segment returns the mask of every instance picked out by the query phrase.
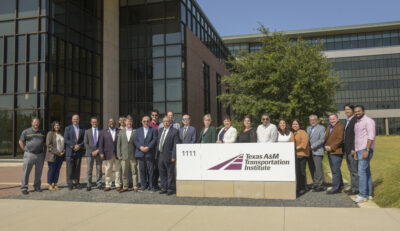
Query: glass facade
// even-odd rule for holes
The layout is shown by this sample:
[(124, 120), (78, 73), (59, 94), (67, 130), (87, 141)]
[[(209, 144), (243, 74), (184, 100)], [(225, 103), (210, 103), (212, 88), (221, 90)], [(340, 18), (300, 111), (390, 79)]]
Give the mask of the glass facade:
[[(17, 146), (17, 142), (22, 131), (30, 126), (31, 118), (35, 116), (40, 118), (42, 128), (47, 130), (51, 121), (57, 119), (63, 122), (73, 113), (82, 113), (84, 122), (86, 117), (82, 112), (87, 108), (82, 106), (84, 97), (81, 91), (86, 95), (86, 89), (82, 89), (81, 80), (90, 78), (92, 82), (98, 89), (94, 87), (93, 96), (87, 98), (91, 109), (87, 114), (100, 115), (101, 54), (102, 20), (102, 0), (85, 1), (75, 0), (1, 0), (0, 5), (0, 118), (2, 122), (0, 126), (0, 154), (16, 154), (22, 152)], [(89, 64), (84, 68), (82, 67), (84, 63)], [(85, 57), (90, 57), (90, 61)], [(86, 70), (90, 69), (90, 73)]]
[[(336, 110), (341, 111), (346, 103), (363, 104), (368, 110), (396, 109), (400, 109), (400, 53), (395, 54), (360, 56), (341, 58), (331, 58), (335, 74), (339, 76), (343, 85), (338, 91), (336, 95)], [(304, 40), (312, 44), (319, 42), (324, 42), (323, 47), (324, 51), (349, 49), (387, 47), (400, 45), (400, 29), (394, 30), (385, 30), (381, 31), (352, 33), (340, 35), (319, 36), (313, 37), (303, 37)], [(245, 43), (234, 43), (226, 45), (233, 54), (238, 54), (242, 51), (249, 52), (255, 52), (262, 48), (260, 42), (249, 42)], [(400, 127), (399, 123), (400, 117), (394, 118), (387, 118), (389, 127), (389, 134), (400, 134)], [(385, 123), (385, 119), (375, 118), (378, 134), (386, 134)], [(297, 40), (291, 35), (287, 35), (291, 37), (294, 44)]]
[[(140, 117), (153, 109), (158, 109), (162, 115), (171, 110), (175, 113), (176, 121), (180, 121), (181, 114), (186, 112), (186, 51), (185, 32), (188, 27), (214, 55), (223, 63), (229, 52), (195, 1), (187, 0), (182, 1), (176, 0), (120, 0), (120, 113), (124, 115), (129, 114), (134, 117), (135, 123), (139, 125)], [(207, 108), (211, 106), (209, 102)]]

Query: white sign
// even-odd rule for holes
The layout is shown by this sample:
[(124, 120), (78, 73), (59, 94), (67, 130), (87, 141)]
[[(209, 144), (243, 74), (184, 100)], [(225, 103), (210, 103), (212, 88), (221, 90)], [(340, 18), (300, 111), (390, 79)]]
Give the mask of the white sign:
[(188, 180), (233, 181), (296, 181), (295, 174), (295, 155), (293, 142), (283, 143), (244, 143), (222, 144), (177, 144), (177, 180)]

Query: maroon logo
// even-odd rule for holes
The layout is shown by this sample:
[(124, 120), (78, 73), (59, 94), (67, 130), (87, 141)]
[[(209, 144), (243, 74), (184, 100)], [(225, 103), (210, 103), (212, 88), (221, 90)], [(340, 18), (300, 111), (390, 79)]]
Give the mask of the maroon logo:
[(240, 154), (240, 155), (234, 157), (215, 166), (209, 169), (210, 170), (240, 170), (242, 169), (243, 159), (244, 154)]

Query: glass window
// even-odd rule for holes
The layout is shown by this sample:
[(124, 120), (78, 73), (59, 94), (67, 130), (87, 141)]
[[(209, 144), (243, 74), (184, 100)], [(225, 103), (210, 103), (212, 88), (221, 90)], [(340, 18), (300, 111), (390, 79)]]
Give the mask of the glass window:
[[(0, 111), (0, 120), (2, 121), (0, 124), (1, 137), (0, 148), (0, 154), (6, 154), (8, 155), (13, 152), (13, 142), (12, 144), (13, 136), (13, 112), (11, 111)], [(0, 109), (3, 105), (3, 101), (13, 102), (12, 98), (14, 97), (10, 96), (0, 96)], [(10, 97), (10, 100), (6, 99)]]
[(36, 16), (38, 15), (39, 5), (39, 1), (37, 0), (18, 0), (18, 17), (31, 17)]
[(36, 35), (30, 35), (29, 38), (29, 61), (37, 61), (38, 59), (38, 35), (34, 34)]
[(48, 52), (47, 45), (47, 34), (41, 34), (41, 38), (40, 43), (41, 43), (40, 54), (40, 60), (45, 60), (46, 58), (47, 50)]
[[(3, 66), (0, 65), (0, 94), (3, 93), (3, 89), (4, 87), (3, 82), (4, 84), (3, 71)], [(0, 104), (0, 108), (1, 110), (1, 106)]]
[(1, 0), (0, 3), (0, 19), (11, 19), (15, 18), (16, 0)]
[(48, 26), (47, 22), (47, 18), (41, 18), (40, 21), (41, 25), (40, 26), (40, 31), (43, 32), (47, 31), (47, 24)]
[(153, 59), (153, 79), (163, 79), (165, 74), (164, 68), (165, 70), (164, 60), (163, 58), (159, 58), (157, 59)]
[(6, 93), (13, 93), (14, 91), (14, 75), (15, 71), (14, 70), (14, 66), (12, 65), (10, 65), (6, 67)]
[(166, 58), (166, 68), (167, 66), (166, 77), (169, 78), (180, 78), (181, 76), (182, 68), (181, 57), (178, 57), (174, 58)]
[(41, 63), (40, 66), (40, 89), (38, 90), (43, 91), (45, 91), (45, 78), (46, 68), (45, 70), (46, 66), (45, 63)]
[(41, 13), (42, 15), (46, 15), (48, 6), (47, 1), (48, 0), (41, 0)]
[(153, 103), (153, 108), (158, 110), (160, 114), (165, 114), (166, 110), (165, 112), (165, 103)]
[(152, 47), (152, 57), (163, 57), (164, 55), (164, 46), (159, 46), (155, 47)]
[(170, 101), (182, 100), (182, 80), (178, 79), (180, 80), (168, 80), (167, 83), (167, 100)]
[(153, 83), (153, 100), (154, 102), (161, 101), (165, 101), (165, 85), (164, 80), (154, 80)]
[[(7, 110), (11, 109), (11, 111), (14, 107), (14, 95), (0, 95), (0, 110)], [(4, 122), (2, 119), (0, 124), (3, 124)], [(3, 132), (3, 130), (0, 130), (1, 131)]]
[(23, 65), (18, 65), (18, 73), (17, 92), (26, 92), (26, 71), (25, 64), (21, 64)]
[(179, 23), (170, 23), (166, 24), (166, 43), (169, 44), (180, 43), (181, 41), (180, 27)]
[(26, 33), (38, 32), (38, 20), (36, 19), (27, 19), (25, 20), (19, 20), (18, 23), (18, 32), (19, 34)]
[(167, 110), (169, 111), (173, 111), (175, 113), (182, 113), (182, 102), (168, 102), (167, 105)]
[(6, 40), (7, 51), (6, 58), (7, 56), (6, 61), (6, 63), (12, 63), (16, 62), (14, 60), (15, 55), (14, 50), (14, 37), (7, 37)]
[(29, 67), (29, 92), (38, 91), (38, 86), (37, 69), (37, 64), (29, 64), (28, 69)]
[(18, 62), (26, 62), (26, 36), (24, 35), (20, 36), (18, 36), (17, 39), (18, 47), (17, 45), (18, 55)]
[(3, 46), (3, 39), (4, 38), (0, 37), (0, 65), (3, 64), (3, 55), (4, 51)]
[(15, 26), (14, 21), (9, 21), (5, 22), (0, 22), (0, 36), (3, 35), (14, 34), (15, 30)]
[(152, 45), (160, 45), (164, 44), (164, 37), (163, 26), (161, 25), (153, 25), (152, 28)]
[(17, 95), (17, 108), (37, 108), (37, 94), (19, 94), (21, 95)]
[(166, 56), (180, 56), (182, 52), (182, 50), (181, 45), (170, 45), (166, 47)]

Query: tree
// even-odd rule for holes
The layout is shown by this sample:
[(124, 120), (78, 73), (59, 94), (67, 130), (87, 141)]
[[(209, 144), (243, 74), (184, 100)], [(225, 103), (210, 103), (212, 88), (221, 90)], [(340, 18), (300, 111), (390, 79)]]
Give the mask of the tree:
[(223, 84), (230, 89), (229, 93), (222, 94), (219, 98), (226, 106), (231, 106), (234, 112), (233, 120), (237, 123), (242, 119), (244, 115), (249, 115), (258, 121), (262, 114), (267, 112), (273, 120), (283, 119), (290, 120), (297, 118), (304, 123), (308, 121), (308, 116), (313, 113), (320, 117), (325, 116), (330, 112), (334, 112), (335, 92), (340, 86), (339, 78), (332, 73), (331, 64), (322, 53), (322, 43), (310, 45), (299, 38), (296, 43), (292, 43), (289, 38), (281, 33), (271, 33), (261, 25), (260, 31), (266, 35), (260, 40), (262, 47), (259, 51), (252, 53), (242, 52), (227, 62), (230, 67), (231, 75), (223, 77)]

